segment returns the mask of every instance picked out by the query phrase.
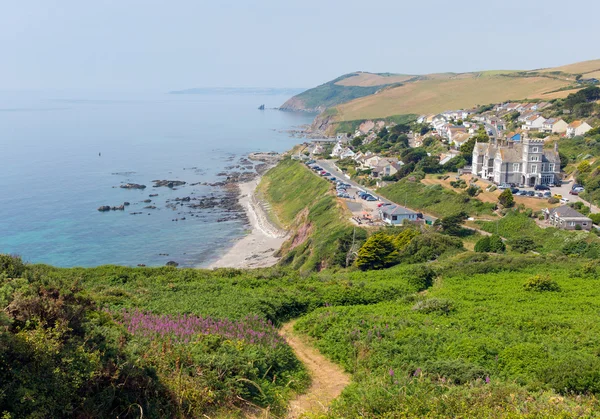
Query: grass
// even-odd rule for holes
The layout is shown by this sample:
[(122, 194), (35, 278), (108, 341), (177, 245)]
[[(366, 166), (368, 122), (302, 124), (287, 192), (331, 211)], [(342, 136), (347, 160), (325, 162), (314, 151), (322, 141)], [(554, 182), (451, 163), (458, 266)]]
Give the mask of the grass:
[[(596, 320), (600, 297), (596, 276), (574, 276), (578, 271), (578, 263), (564, 260), (492, 258), (477, 262), (472, 258), (468, 262), (463, 254), (444, 266), (436, 265), (440, 275), (435, 285), (424, 294), (366, 306), (320, 308), (300, 320), (295, 328), (313, 338), (320, 351), (353, 374), (355, 384), (345, 390), (335, 405), (330, 417), (555, 417), (595, 416), (599, 406), (594, 396), (571, 396), (571, 392), (596, 392), (600, 390), (599, 362), (596, 355), (600, 327)], [(523, 285), (541, 272), (559, 284), (560, 292), (526, 291)], [(491, 273), (477, 273), (477, 269), (490, 269)], [(388, 270), (391, 278), (395, 271)]]
[(456, 214), (462, 211), (466, 212), (470, 215), (491, 215), (493, 212), (493, 204), (482, 202), (475, 198), (471, 198), (464, 194), (460, 194), (451, 190), (445, 188), (440, 185), (426, 185), (418, 181), (411, 181), (407, 178), (386, 187), (379, 189), (378, 193), (394, 202), (406, 206), (411, 209), (433, 215), (437, 217), (443, 217)]
[(335, 84), (345, 86), (358, 86), (363, 87), (382, 86), (391, 84), (404, 82), (414, 77), (409, 75), (387, 74), (379, 74), (363, 72), (360, 72), (355, 75), (336, 82)]
[[(376, 95), (369, 95), (338, 106), (339, 120), (343, 121), (370, 118), (381, 118), (396, 114), (407, 114), (411, 113), (422, 114), (440, 112), (450, 109), (468, 108), (489, 103), (496, 103), (512, 99), (524, 99), (545, 98), (544, 93), (558, 89), (568, 84), (564, 81), (542, 77), (530, 77), (524, 78), (496, 76), (491, 75), (484, 77), (475, 77), (421, 80), (383, 91)], [(565, 97), (569, 92), (561, 92)]]
[(600, 60), (590, 60), (577, 63), (546, 69), (538, 70), (540, 72), (546, 72), (559, 71), (571, 74), (583, 74), (598, 70), (600, 69)]
[(492, 233), (498, 232), (499, 235), (509, 240), (524, 237), (532, 238), (539, 246), (538, 251), (542, 253), (559, 252), (566, 244), (581, 240), (598, 240), (596, 236), (584, 231), (568, 231), (557, 229), (552, 227), (544, 228), (539, 227), (533, 219), (517, 211), (511, 211), (504, 217), (494, 222), (478, 221), (477, 223), (482, 230)]
[(350, 215), (346, 207), (340, 204), (333, 194), (331, 184), (313, 173), (302, 163), (287, 158), (264, 176), (259, 187), (261, 193), (271, 204), (281, 223), (293, 231), (290, 239), (283, 246), (280, 252), (282, 256), (281, 264), (306, 272), (323, 269), (327, 267), (343, 264), (347, 250), (348, 238), (354, 234), (354, 228), (349, 222)]

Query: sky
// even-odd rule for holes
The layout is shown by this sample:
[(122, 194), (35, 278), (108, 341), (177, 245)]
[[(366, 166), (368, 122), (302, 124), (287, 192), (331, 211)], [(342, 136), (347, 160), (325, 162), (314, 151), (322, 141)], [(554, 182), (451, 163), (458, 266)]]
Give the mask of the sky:
[(86, 88), (91, 89), (145, 89), (170, 90), (200, 87), (312, 87), (349, 72), (361, 71), (421, 74), (452, 71), (457, 72), (496, 69), (535, 69), (600, 58), (600, 27), (596, 23), (600, 8), (599, 0), (545, 1), (523, 0), (483, 1), (407, 0), (167, 0), (0, 0), (0, 88), (13, 90)]

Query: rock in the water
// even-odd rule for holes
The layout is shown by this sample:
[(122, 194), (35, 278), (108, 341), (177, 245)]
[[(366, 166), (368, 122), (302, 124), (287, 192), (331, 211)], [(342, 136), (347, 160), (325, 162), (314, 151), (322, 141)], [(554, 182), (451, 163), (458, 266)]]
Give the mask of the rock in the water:
[(173, 187), (185, 185), (186, 183), (185, 181), (171, 180), (153, 180), (152, 182), (154, 183), (154, 187), (166, 187), (173, 188)]
[(149, 197), (154, 197), (158, 196), (158, 194), (149, 194)]
[(173, 261), (168, 261), (166, 264), (166, 266), (177, 267), (179, 264), (177, 262)]
[(144, 185), (132, 183), (128, 183), (120, 185), (120, 188), (129, 189), (144, 189), (147, 187)]
[(103, 212), (110, 211), (111, 209), (111, 207), (106, 205), (102, 206), (101, 205), (98, 209), (98, 211)]
[(126, 201), (126, 202), (123, 203), (124, 206), (129, 206), (130, 204), (130, 203)]
[(147, 203), (149, 203), (153, 201), (151, 199), (147, 199), (142, 202)]

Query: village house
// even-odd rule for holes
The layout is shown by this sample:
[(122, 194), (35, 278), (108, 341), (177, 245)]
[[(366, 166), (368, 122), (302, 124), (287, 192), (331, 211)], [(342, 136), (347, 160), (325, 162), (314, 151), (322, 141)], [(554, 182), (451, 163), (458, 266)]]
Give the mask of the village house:
[(497, 184), (508, 183), (530, 186), (555, 184), (560, 178), (560, 160), (556, 144), (554, 150), (544, 150), (544, 141), (540, 139), (532, 139), (525, 137), (520, 144), (509, 140), (504, 140), (493, 143), (476, 143), (473, 151), (472, 166), (472, 172), (482, 178), (492, 181)]
[(353, 157), (356, 154), (348, 147), (344, 146), (342, 142), (338, 142), (334, 147), (331, 153), (331, 157), (336, 157), (340, 159), (349, 158)]
[(544, 121), (545, 123), (545, 118), (538, 114), (535, 114), (525, 119), (525, 123), (522, 127), (523, 130), (530, 131), (537, 131), (541, 129), (543, 126)]
[(561, 134), (566, 132), (568, 125), (565, 121), (560, 118), (551, 118), (546, 120), (545, 120), (542, 126), (542, 131), (550, 133), (554, 133)]
[(383, 205), (379, 210), (382, 221), (388, 224), (393, 225), (402, 225), (405, 219), (411, 222), (417, 222), (423, 220), (422, 215), (406, 208), (396, 205)]
[(374, 178), (382, 178), (388, 176), (392, 176), (397, 173), (403, 164), (404, 163), (395, 158), (382, 158), (376, 165), (371, 168), (371, 176)]
[(592, 220), (567, 205), (564, 205), (556, 208), (544, 210), (545, 220), (551, 225), (557, 228), (568, 230), (583, 230), (590, 231), (592, 227)]
[(453, 158), (458, 156), (461, 154), (460, 151), (456, 150), (449, 150), (449, 151), (440, 155), (440, 160), (438, 164), (443, 165), (447, 163)]
[(459, 149), (462, 145), (466, 143), (471, 137), (471, 134), (470, 134), (466, 132), (459, 132), (455, 134), (452, 137), (451, 143), (453, 143), (455, 147)]
[(577, 120), (568, 125), (566, 132), (566, 135), (571, 138), (575, 136), (583, 135), (593, 128), (590, 125), (585, 122), (580, 120)]
[(466, 128), (462, 126), (450, 126), (447, 130), (446, 134), (449, 142), (450, 143), (454, 142), (455, 136), (459, 134), (463, 134), (467, 132)]

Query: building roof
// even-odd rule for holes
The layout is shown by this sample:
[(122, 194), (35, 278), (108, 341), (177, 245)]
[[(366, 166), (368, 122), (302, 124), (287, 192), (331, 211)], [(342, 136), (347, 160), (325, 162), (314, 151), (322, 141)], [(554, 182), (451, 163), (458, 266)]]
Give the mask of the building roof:
[(417, 213), (407, 208), (396, 205), (391, 205), (389, 206), (384, 206), (381, 208), (381, 212), (390, 215), (416, 215)]
[(577, 128), (583, 124), (584, 122), (580, 120), (575, 120), (577, 121), (573, 121), (570, 125), (569, 123), (569, 128)]
[(564, 205), (559, 207), (555, 208), (549, 210), (549, 213), (564, 219), (573, 218), (584, 219), (592, 221), (590, 219), (569, 206), (568, 205)]

